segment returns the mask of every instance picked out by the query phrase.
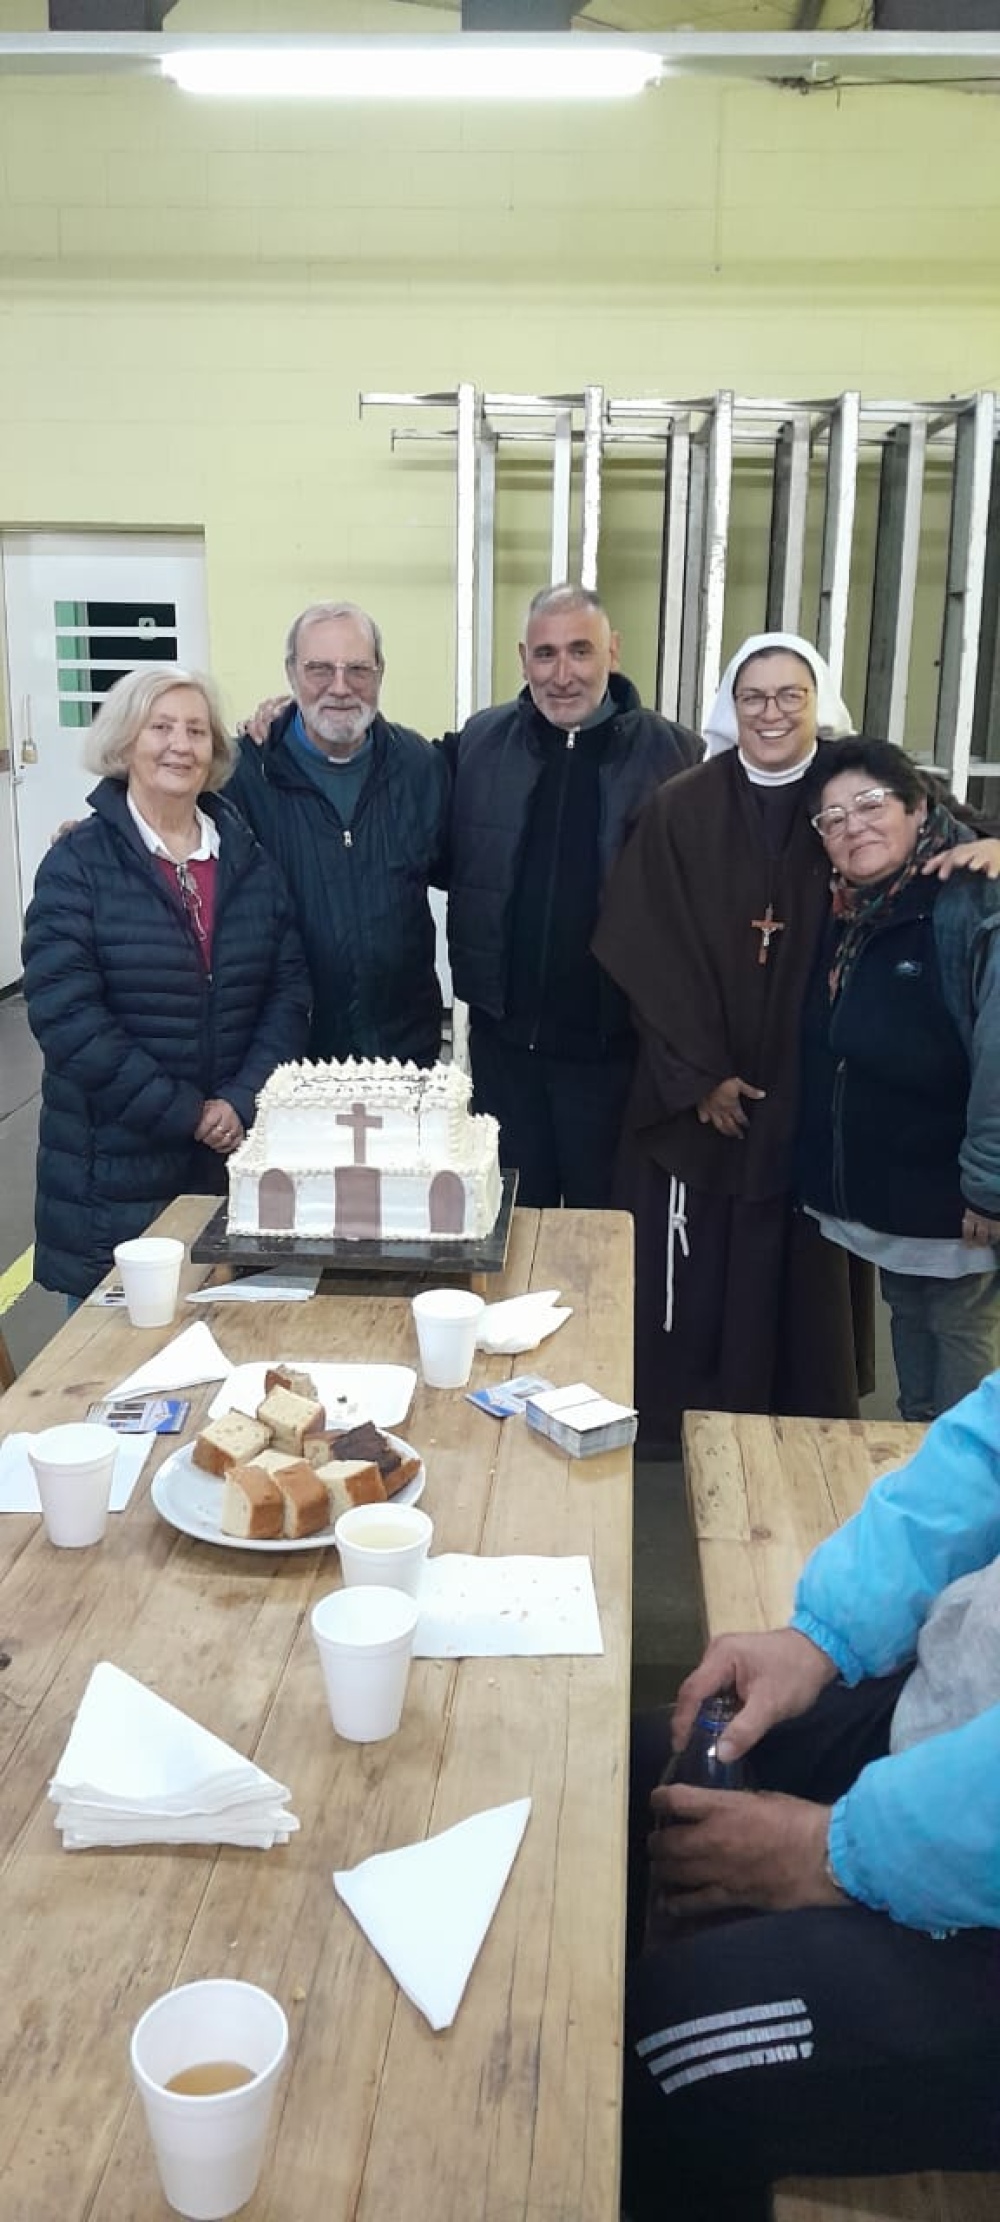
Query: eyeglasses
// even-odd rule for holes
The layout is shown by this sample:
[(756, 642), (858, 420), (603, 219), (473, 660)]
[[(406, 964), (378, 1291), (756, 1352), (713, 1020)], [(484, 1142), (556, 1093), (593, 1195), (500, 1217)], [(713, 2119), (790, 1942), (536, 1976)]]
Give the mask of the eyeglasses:
[(846, 831), (852, 818), (864, 819), (877, 816), (892, 798), (891, 790), (877, 786), (858, 793), (849, 806), (833, 805), (821, 810), (809, 820), (814, 830), (826, 841), (840, 839)]
[(790, 685), (781, 687), (771, 692), (755, 689), (740, 690), (733, 698), (751, 717), (763, 711), (772, 700), (779, 709), (792, 713), (800, 711), (810, 698), (810, 690), (806, 687)]
[(347, 686), (362, 689), (379, 676), (379, 666), (370, 663), (351, 661), (321, 662), (307, 662), (300, 667), (303, 676), (310, 688), (319, 690), (331, 684), (339, 672)]
[(208, 936), (203, 912), (202, 899), (198, 885), (186, 862), (180, 860), (175, 866), (181, 900), (197, 939), (203, 947), (207, 946)]

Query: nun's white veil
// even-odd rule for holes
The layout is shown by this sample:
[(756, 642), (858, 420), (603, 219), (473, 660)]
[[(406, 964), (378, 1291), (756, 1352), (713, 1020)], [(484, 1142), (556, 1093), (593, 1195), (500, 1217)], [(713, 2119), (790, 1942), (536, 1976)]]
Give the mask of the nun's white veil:
[(813, 645), (799, 636), (781, 631), (747, 637), (727, 666), (704, 728), (707, 757), (713, 757), (737, 745), (738, 733), (734, 689), (736, 676), (747, 661), (761, 651), (788, 650), (803, 660), (813, 673), (817, 690), (817, 728), (819, 737), (827, 739), (841, 738), (856, 731), (854, 722), (833, 681), (828, 665)]

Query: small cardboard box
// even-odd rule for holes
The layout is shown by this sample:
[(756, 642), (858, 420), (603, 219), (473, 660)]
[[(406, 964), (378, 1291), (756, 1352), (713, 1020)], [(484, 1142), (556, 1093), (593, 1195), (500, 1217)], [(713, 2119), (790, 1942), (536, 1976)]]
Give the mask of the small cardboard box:
[(525, 1417), (529, 1425), (571, 1456), (585, 1457), (634, 1444), (637, 1430), (637, 1414), (635, 1410), (610, 1401), (587, 1384), (578, 1382), (564, 1388), (549, 1390), (529, 1398), (525, 1405)]

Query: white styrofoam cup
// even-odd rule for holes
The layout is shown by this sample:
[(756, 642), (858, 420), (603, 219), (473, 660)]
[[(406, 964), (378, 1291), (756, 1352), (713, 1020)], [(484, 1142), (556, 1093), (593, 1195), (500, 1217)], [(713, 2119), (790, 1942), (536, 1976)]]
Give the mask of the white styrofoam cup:
[(310, 1620), (319, 1653), (333, 1726), (340, 1737), (356, 1742), (373, 1742), (393, 1736), (400, 1723), (419, 1608), (412, 1597), (392, 1587), (363, 1585), (339, 1590), (317, 1601)]
[(426, 1385), (438, 1388), (456, 1388), (465, 1386), (471, 1373), (479, 1325), (484, 1306), (484, 1298), (467, 1290), (435, 1289), (422, 1292), (412, 1300), (412, 1310), (416, 1326), (422, 1375)]
[(141, 1237), (120, 1243), (114, 1247), (114, 1260), (120, 1272), (130, 1321), (136, 1327), (165, 1326), (171, 1322), (177, 1309), (180, 1273), (184, 1258), (184, 1243), (177, 1239), (166, 1237)]
[[(164, 2194), (175, 2211), (194, 2222), (220, 2222), (243, 2207), (253, 2195), (262, 2167), (274, 2091), (286, 2057), (289, 2028), (282, 2008), (265, 1990), (239, 1980), (221, 1979), (195, 1982), (166, 1993), (137, 2022), (131, 2041), (131, 2069), (139, 2090)], [(166, 2082), (186, 2068), (223, 2061), (234, 2062), (253, 2070), (253, 2081), (210, 2096), (168, 2092)]]
[(109, 1427), (92, 1422), (62, 1424), (47, 1429), (28, 1441), (28, 1454), (35, 1477), (46, 1530), (50, 1542), (59, 1547), (81, 1548), (100, 1542), (105, 1534), (119, 1438)]
[(390, 1502), (356, 1506), (339, 1516), (334, 1529), (345, 1586), (372, 1585), (399, 1590), (416, 1597), (433, 1535), (433, 1521), (417, 1507)]

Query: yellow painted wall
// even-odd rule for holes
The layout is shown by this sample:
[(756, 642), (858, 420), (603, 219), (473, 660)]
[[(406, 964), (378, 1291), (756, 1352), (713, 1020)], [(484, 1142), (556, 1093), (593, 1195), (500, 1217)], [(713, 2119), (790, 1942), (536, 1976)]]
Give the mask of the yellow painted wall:
[[(613, 394), (699, 394), (729, 384), (746, 394), (819, 395), (857, 383), (867, 395), (938, 396), (1000, 382), (1000, 98), (909, 88), (812, 93), (677, 79), (637, 102), (594, 109), (249, 107), (192, 100), (154, 80), (0, 76), (0, 524), (205, 527), (214, 662), (233, 710), (277, 682), (284, 623), (307, 598), (347, 593), (374, 607), (388, 630), (390, 711), (438, 731), (451, 713), (452, 474), (444, 448), (390, 450), (387, 415), (357, 421), (359, 388), (575, 389), (598, 380)], [(603, 578), (626, 638), (626, 664), (650, 685), (657, 511), (649, 472), (609, 495), (609, 552)], [(501, 689), (513, 686), (519, 599), (546, 573), (546, 519), (522, 469), (501, 506)], [(378, 8), (296, 8), (294, 26), (453, 29), (452, 17), (386, 3)], [(256, 26), (269, 11), (185, 2), (171, 16), (169, 30)], [(733, 625), (758, 619), (764, 579), (751, 537), (742, 550)], [(33, 8), (4, 6), (0, 29), (30, 27)]]

